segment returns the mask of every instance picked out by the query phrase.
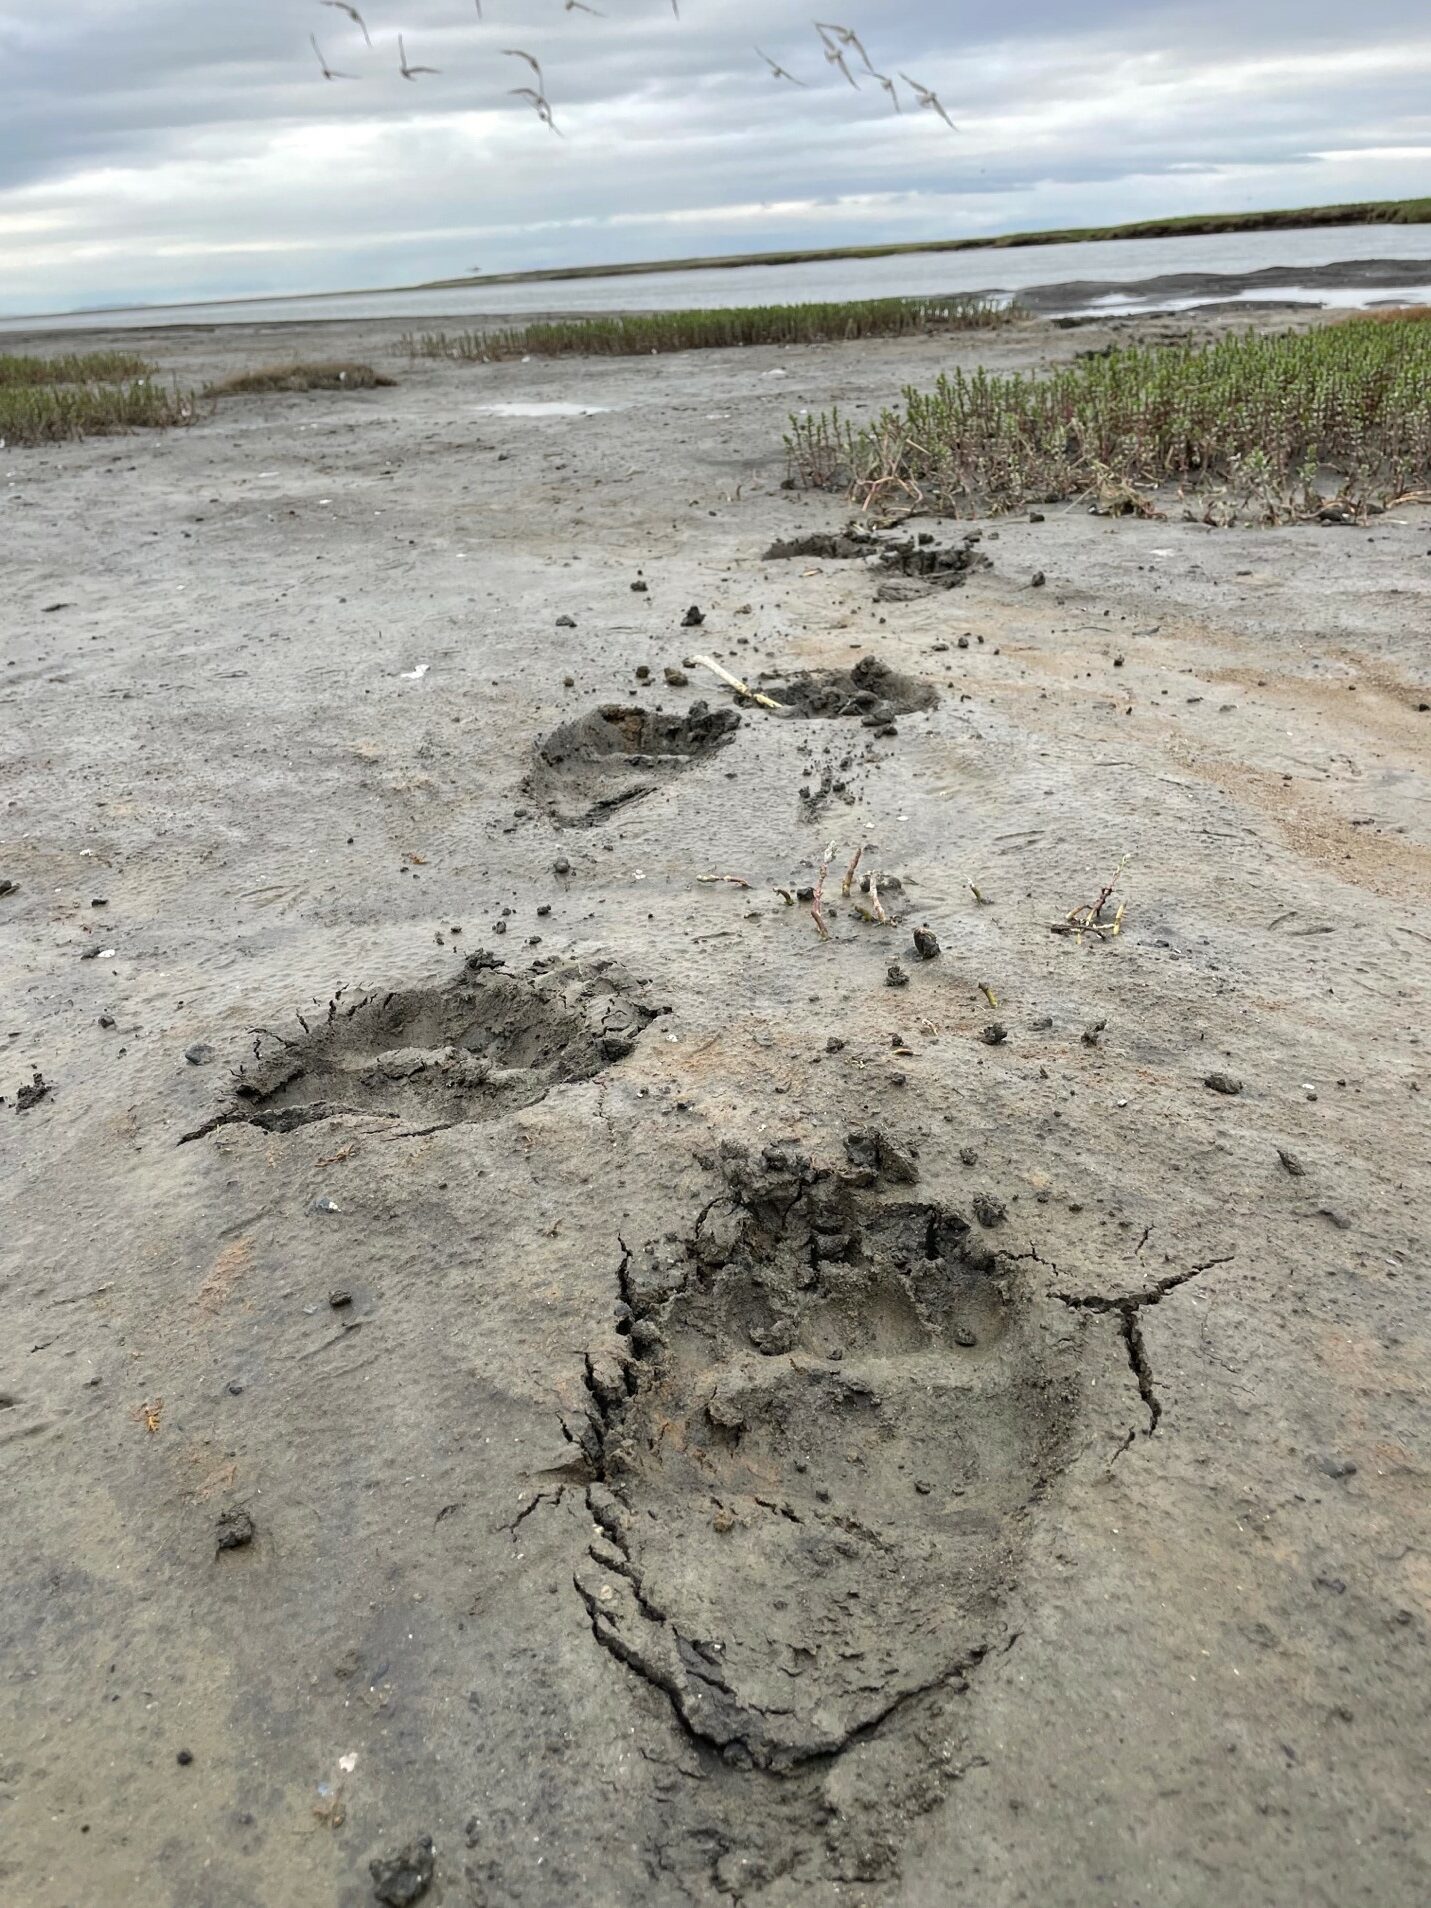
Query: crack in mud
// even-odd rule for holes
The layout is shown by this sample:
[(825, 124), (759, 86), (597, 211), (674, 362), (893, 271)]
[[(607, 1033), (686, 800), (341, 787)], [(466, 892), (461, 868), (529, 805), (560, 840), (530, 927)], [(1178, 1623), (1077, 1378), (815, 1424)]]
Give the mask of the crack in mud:
[[(1098, 1293), (1074, 1294), (1056, 1291), (1051, 1295), (1072, 1309), (1100, 1313), (1115, 1312), (1118, 1316), (1118, 1329), (1138, 1391), (1150, 1417), (1144, 1434), (1150, 1436), (1157, 1430), (1165, 1409), (1157, 1391), (1151, 1361), (1138, 1317), (1141, 1310), (1159, 1304), (1164, 1297), (1207, 1271), (1234, 1261), (1236, 1254), (1225, 1254), (1174, 1272), (1134, 1292), (1110, 1295)], [(1146, 1242), (1147, 1232), (1137, 1250)]]

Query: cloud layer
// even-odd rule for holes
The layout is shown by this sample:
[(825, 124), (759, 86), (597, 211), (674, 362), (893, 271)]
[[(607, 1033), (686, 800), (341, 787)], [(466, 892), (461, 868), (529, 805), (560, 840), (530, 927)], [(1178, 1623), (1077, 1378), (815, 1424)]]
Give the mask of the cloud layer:
[[(851, 54), (857, 89), (826, 61), (804, 0), (678, 0), (603, 0), (600, 18), (554, 0), (482, 0), (418, 0), (359, 0), (374, 42), (323, 0), (126, 0), (49, 0), (24, 12), (0, 10), (0, 54), (10, 106), (0, 132), (0, 312), (380, 284), (539, 265), (941, 236), (1196, 211), (1414, 194), (1431, 178), (1431, 19), (1422, 0), (1387, 0), (1349, 11), (1340, 0), (1206, 0), (1198, 7), (1117, 0), (1027, 0), (1019, 9), (957, 0), (862, 0), (851, 16), (877, 68), (936, 89), (960, 130), (951, 132), (900, 83), (901, 113)], [(533, 80), (512, 45), (539, 58), (559, 135), (508, 90)], [(411, 61), (442, 70), (409, 82), (398, 72), (398, 31)], [(756, 44), (807, 84), (774, 80)], [(325, 82), (309, 33), (331, 67), (356, 77)]]

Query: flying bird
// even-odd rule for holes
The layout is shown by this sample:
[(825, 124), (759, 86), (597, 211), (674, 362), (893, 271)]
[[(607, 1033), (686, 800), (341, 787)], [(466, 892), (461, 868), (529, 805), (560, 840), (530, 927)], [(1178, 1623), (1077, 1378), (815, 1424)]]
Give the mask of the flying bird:
[(530, 87), (509, 89), (510, 95), (522, 97), (530, 101), (543, 122), (559, 135), (565, 137), (555, 125), (550, 106), (543, 94)]
[(310, 35), (310, 40), (319, 62), (323, 78), (328, 81), (340, 79), (351, 79), (356, 77), (329, 68), (314, 35)]
[(937, 95), (933, 90), (925, 88), (910, 78), (906, 73), (899, 74), (915, 93), (919, 107), (930, 109), (936, 112), (953, 131), (958, 129), (949, 118)]
[(406, 59), (403, 36), (399, 33), (400, 72), (405, 79), (410, 80), (421, 74), (438, 74), (441, 70), (425, 66), (410, 66)]
[(832, 23), (814, 22), (828, 49), (831, 35), (842, 49), (853, 47), (858, 53), (866, 69), (872, 76), (879, 77), (871, 63), (868, 54), (858, 36), (852, 29)]
[(858, 84), (845, 63), (843, 50), (837, 46), (832, 46), (826, 41), (825, 46), (825, 58), (827, 62), (836, 65), (846, 78), (852, 87), (858, 89)]
[(803, 88), (807, 84), (797, 78), (757, 46), (754, 50), (767, 65), (772, 76), (778, 79), (783, 79)]
[(597, 17), (605, 17), (595, 8), (587, 4), (585, 0), (565, 0), (565, 11), (579, 10), (588, 12)]
[(504, 56), (516, 57), (526, 62), (536, 76), (539, 88), (544, 89), (544, 79), (539, 61), (536, 57), (521, 49), (502, 49)]
[(877, 73), (872, 73), (879, 85), (889, 96), (896, 111), (902, 113), (902, 109), (894, 80), (888, 76)]
[(350, 0), (320, 0), (320, 3), (339, 11), (351, 19), (360, 29), (368, 46), (372, 45), (371, 38), (366, 24), (356, 6), (350, 4)]

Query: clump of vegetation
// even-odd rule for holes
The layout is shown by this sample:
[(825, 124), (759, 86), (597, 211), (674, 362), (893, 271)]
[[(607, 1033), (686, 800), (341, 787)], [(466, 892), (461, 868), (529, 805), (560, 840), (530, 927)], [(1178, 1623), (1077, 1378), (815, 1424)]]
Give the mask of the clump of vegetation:
[(64, 384), (0, 384), (0, 446), (31, 445), (126, 432), (141, 428), (163, 428), (190, 422), (195, 412), (191, 394), (151, 380), (139, 379), (126, 382), (79, 382)]
[(136, 354), (119, 350), (45, 357), (28, 354), (0, 354), (0, 387), (29, 386), (145, 379), (153, 373), (154, 367)]
[(489, 361), (528, 355), (640, 355), (697, 349), (816, 343), (1006, 325), (1017, 315), (1008, 305), (975, 298), (951, 297), (934, 299), (901, 298), (668, 312), (542, 322), (515, 328), (409, 335), (403, 341), (411, 357)]
[(206, 386), (207, 396), (220, 396), (334, 389), (350, 390), (392, 386), (396, 381), (365, 363), (346, 361), (292, 361), (260, 367), (230, 375)]
[(1431, 325), (1387, 317), (1274, 336), (1242, 335), (1199, 347), (1126, 349), (1046, 375), (945, 374), (929, 394), (907, 387), (902, 407), (857, 428), (835, 411), (792, 418), (786, 441), (793, 477), (808, 486), (846, 488), (866, 511), (881, 511), (895, 503), (970, 516), (1089, 496), (1112, 510), (1153, 512), (1152, 494), (1170, 488), (1199, 501), (1205, 520), (1279, 522), (1321, 515), (1354, 516), (1431, 488)]

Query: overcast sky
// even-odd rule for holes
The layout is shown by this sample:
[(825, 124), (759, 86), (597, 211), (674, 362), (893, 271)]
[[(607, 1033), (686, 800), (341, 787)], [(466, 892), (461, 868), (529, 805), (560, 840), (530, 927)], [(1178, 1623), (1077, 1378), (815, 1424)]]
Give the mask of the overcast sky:
[[(924, 237), (1431, 192), (1431, 3), (1420, 0), (1208, 0), (1019, 0), (827, 0), (861, 35), (876, 68), (938, 90), (957, 133), (900, 87), (901, 115), (852, 54), (858, 90), (824, 60), (806, 0), (678, 0), (601, 0), (601, 18), (552, 0), (481, 0), (426, 0), (359, 0), (373, 44), (334, 6), (298, 0), (0, 0), (0, 311), (405, 283), (463, 271)], [(506, 46), (538, 55), (561, 138), (507, 90), (533, 79)], [(754, 50), (756, 42), (807, 85), (773, 79)], [(442, 70), (410, 81), (398, 73), (399, 30), (410, 62)], [(331, 66), (355, 78), (324, 82), (309, 34)]]

